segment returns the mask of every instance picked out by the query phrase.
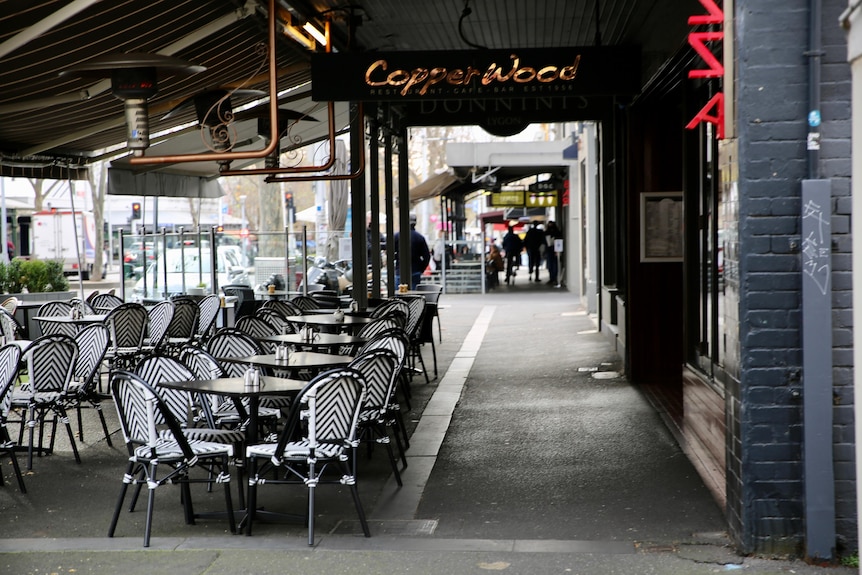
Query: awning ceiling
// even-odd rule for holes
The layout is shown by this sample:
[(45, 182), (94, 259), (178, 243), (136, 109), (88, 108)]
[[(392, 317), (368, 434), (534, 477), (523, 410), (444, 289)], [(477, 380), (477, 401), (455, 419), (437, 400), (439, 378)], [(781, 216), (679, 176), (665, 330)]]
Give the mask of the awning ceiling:
[[(166, 120), (163, 116), (189, 95), (224, 86), (268, 91), (265, 52), (260, 50), (267, 37), (267, 0), (124, 0), (113, 2), (90, 0), (6, 0), (0, 22), (0, 175), (43, 172), (46, 177), (56, 177), (62, 166), (87, 164), (108, 148), (121, 147), (126, 140), (123, 103), (111, 94), (109, 81), (98, 78), (83, 78), (73, 74), (59, 76), (59, 72), (102, 55), (130, 52), (169, 55), (207, 68), (196, 74), (172, 74), (159, 78), (157, 95), (149, 100), (150, 135), (195, 122), (193, 106)], [(470, 14), (462, 19), (465, 1), (371, 0), (348, 4), (340, 0), (277, 0), (280, 17), (290, 11), (296, 21), (311, 20), (321, 26), (326, 15), (333, 17), (333, 47), (340, 51), (464, 50), (472, 44), (493, 49), (542, 48), (595, 45), (636, 47), (642, 55), (641, 82), (644, 86), (670, 56), (686, 45), (687, 16), (702, 9), (690, 0), (549, 0), (538, 4), (530, 0), (471, 0)], [(276, 45), (279, 93), (299, 87), (309, 82), (309, 51), (286, 35), (280, 25)], [(173, 148), (188, 151), (187, 135), (180, 134)], [(234, 100), (234, 108), (252, 100), (252, 95)], [(212, 168), (200, 166), (189, 170), (200, 174)], [(351, 33), (348, 21), (361, 22)]]

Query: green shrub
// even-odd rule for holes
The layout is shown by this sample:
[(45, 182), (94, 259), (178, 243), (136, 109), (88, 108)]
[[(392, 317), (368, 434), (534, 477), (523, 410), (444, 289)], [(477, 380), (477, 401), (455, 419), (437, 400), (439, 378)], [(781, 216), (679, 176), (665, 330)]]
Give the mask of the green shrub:
[(46, 262), (49, 288), (49, 291), (67, 291), (69, 287), (69, 283), (63, 272), (63, 264), (58, 260), (51, 260)]
[(8, 263), (0, 262), (0, 293), (16, 294), (23, 292), (24, 288), (31, 293), (58, 291), (67, 291), (69, 287), (68, 281), (64, 275), (62, 262), (54, 260), (45, 261), (39, 260), (27, 260), (16, 258)]

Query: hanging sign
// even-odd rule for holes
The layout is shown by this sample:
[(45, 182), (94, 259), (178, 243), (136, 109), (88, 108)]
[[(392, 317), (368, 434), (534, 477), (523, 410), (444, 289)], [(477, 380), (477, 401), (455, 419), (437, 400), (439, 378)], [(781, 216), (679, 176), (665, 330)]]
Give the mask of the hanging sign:
[[(699, 32), (691, 32), (688, 37), (688, 42), (694, 49), (707, 65), (707, 69), (699, 69), (689, 70), (688, 78), (721, 78), (724, 74), (724, 68), (722, 62), (718, 60), (707, 45), (708, 42), (723, 41), (725, 32), (721, 31)], [(716, 137), (723, 140), (725, 136), (724, 97), (723, 92), (717, 92), (686, 126), (687, 129), (694, 129), (702, 122), (710, 122), (716, 126)], [(714, 0), (698, 0), (708, 11), (708, 15), (698, 15), (689, 17), (688, 24), (693, 26), (704, 25), (724, 25), (724, 15), (722, 9), (717, 6)]]
[(608, 46), (544, 49), (375, 52), (345, 52), (313, 53), (311, 58), (312, 97), (316, 101), (388, 101), (507, 98), (631, 94), (638, 93), (640, 77), (640, 59), (638, 50), (630, 47)]

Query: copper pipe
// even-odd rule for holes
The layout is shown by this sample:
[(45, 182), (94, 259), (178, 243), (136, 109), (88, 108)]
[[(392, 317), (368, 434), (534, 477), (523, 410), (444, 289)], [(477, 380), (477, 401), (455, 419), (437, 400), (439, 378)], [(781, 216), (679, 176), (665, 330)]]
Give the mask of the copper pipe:
[[(364, 143), (360, 146), (359, 153), (359, 165), (354, 173), (346, 174), (335, 174), (289, 177), (279, 177), (271, 175), (263, 180), (267, 183), (291, 182), (314, 181), (329, 181), (352, 180), (364, 174), (365, 164), (365, 147)], [(295, 173), (291, 168), (284, 168), (282, 169), (258, 170), (251, 170), (256, 172), (281, 173)], [(357, 104), (357, 114), (359, 118), (359, 122), (364, 122), (364, 115), (362, 102)], [(330, 158), (330, 164), (334, 163), (335, 155), (333, 152)], [(334, 141), (330, 149), (334, 151)], [(242, 169), (240, 172), (245, 173)]]
[[(334, 164), (335, 160), (334, 153), (331, 153), (329, 159), (325, 164), (318, 166), (304, 166), (285, 168), (259, 168), (236, 170), (227, 170), (219, 172), (221, 176), (262, 175), (269, 175), (283, 173), (297, 173), (318, 172), (327, 170)], [(335, 123), (335, 107), (334, 102), (328, 102), (328, 122), (329, 126), (328, 137), (331, 151), (334, 151), (336, 138)], [(280, 133), (276, 138), (276, 142), (280, 137)]]
[(206, 153), (159, 156), (143, 156), (133, 157), (129, 160), (131, 165), (168, 164), (201, 161), (224, 161), (229, 162), (233, 160), (263, 158), (269, 155), (278, 147), (279, 139), (277, 79), (276, 44), (276, 0), (268, 0), (268, 11), (269, 65), (270, 113), (271, 134), (269, 144), (261, 150), (241, 152)]

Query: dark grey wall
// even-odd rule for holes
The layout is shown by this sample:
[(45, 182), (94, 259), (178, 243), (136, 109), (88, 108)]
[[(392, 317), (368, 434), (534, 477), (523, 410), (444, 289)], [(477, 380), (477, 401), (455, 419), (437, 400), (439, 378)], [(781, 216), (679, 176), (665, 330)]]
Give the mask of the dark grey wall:
[[(803, 541), (802, 407), (794, 393), (801, 387), (801, 325), (800, 187), (808, 172), (806, 146), (808, 105), (808, 0), (761, 0), (737, 3), (734, 14), (737, 64), (737, 122), (739, 153), (739, 332), (741, 367), (739, 386), (728, 386), (729, 425), (728, 500), (730, 524), (741, 547), (751, 552), (799, 552)], [(836, 22), (847, 1), (824, 0), (823, 31), (825, 53), (822, 70), (822, 177), (832, 179), (833, 287), (833, 371), (836, 399), (834, 437), (837, 531), (855, 549), (855, 492), (853, 458), (850, 257), (850, 77), (843, 34)]]

